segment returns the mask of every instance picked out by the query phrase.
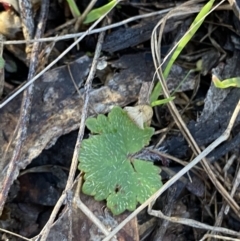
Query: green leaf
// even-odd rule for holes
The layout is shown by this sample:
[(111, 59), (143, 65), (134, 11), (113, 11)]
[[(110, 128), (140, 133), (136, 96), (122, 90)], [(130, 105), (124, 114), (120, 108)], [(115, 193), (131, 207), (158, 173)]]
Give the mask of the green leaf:
[(159, 176), (160, 169), (149, 162), (138, 160), (133, 158), (133, 154), (139, 152), (144, 146), (148, 145), (151, 138), (154, 132), (154, 128), (146, 127), (143, 129), (139, 128), (129, 117), (126, 112), (119, 107), (114, 107), (108, 115), (108, 117), (100, 115), (96, 118), (89, 118), (86, 123), (87, 126), (93, 134), (90, 138), (83, 140), (80, 150), (79, 161), (79, 169), (84, 172), (84, 177), (85, 181), (82, 188), (84, 193), (95, 197), (96, 200), (102, 200), (106, 199), (108, 208), (116, 215), (121, 213), (127, 210), (131, 211), (135, 209), (138, 202), (142, 203), (146, 200), (162, 186), (160, 174)]
[(112, 1), (107, 4), (106, 4), (103, 6), (95, 9), (89, 12), (88, 16), (87, 14), (85, 21), (84, 19), (84, 24), (87, 24), (93, 22), (98, 19), (105, 14), (110, 10), (117, 4), (117, 0), (112, 0)]

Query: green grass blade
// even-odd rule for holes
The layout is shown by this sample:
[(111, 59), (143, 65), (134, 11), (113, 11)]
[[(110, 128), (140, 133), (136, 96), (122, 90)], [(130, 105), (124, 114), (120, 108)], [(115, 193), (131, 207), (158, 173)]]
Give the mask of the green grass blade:
[(176, 87), (171, 95), (174, 95), (179, 89), (182, 85), (187, 79), (191, 73), (195, 71), (195, 69), (191, 69), (193, 70), (189, 70), (185, 77), (181, 80), (177, 87)]
[[(168, 76), (172, 66), (176, 59), (179, 55), (183, 49), (191, 39), (199, 28), (203, 22), (208, 13), (211, 9), (215, 0), (211, 0), (206, 4), (204, 6), (194, 20), (190, 27), (190, 31), (180, 40), (178, 46), (175, 50), (165, 69), (163, 73), (164, 78), (166, 79)], [(160, 83), (158, 82), (155, 87), (151, 95), (150, 99), (151, 103), (157, 100), (159, 96), (161, 88)]]
[(103, 15), (109, 11), (111, 9), (117, 4), (117, 0), (112, 0), (112, 1), (105, 5), (101, 7), (95, 9), (89, 12), (89, 13), (84, 21), (84, 24), (87, 24), (93, 22), (98, 19)]
[(81, 16), (81, 14), (74, 0), (67, 0), (69, 7), (74, 18)]
[(151, 105), (152, 107), (165, 104), (173, 100), (174, 99), (176, 98), (174, 97), (170, 97), (165, 99), (159, 100), (157, 100), (153, 102), (152, 103)]
[(152, 92), (150, 96), (150, 101), (151, 105), (157, 100), (159, 96), (162, 92), (162, 87), (160, 83), (161, 82), (157, 82), (157, 83)]
[(181, 39), (178, 45), (166, 67), (163, 73), (165, 79), (168, 76), (172, 66), (176, 59), (187, 44), (192, 38), (203, 22), (209, 11), (210, 11), (215, 0), (210, 0), (201, 10), (193, 22), (190, 27), (190, 31)]

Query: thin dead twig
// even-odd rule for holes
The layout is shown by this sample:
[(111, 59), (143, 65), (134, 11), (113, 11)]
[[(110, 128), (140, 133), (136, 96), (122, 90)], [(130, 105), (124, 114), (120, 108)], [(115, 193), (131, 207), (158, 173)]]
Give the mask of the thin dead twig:
[[(219, 211), (215, 220), (214, 227), (214, 229), (213, 230), (209, 229), (211, 235), (216, 235), (219, 230), (215, 229), (216, 227), (221, 228), (221, 226), (224, 216), (224, 210), (226, 206), (226, 202), (225, 201), (221, 207), (220, 211)], [(211, 238), (207, 239), (210, 240), (210, 239)]]
[[(119, 27), (127, 23), (138, 20), (138, 19), (147, 18), (149, 17), (158, 15), (163, 14), (169, 11), (170, 10), (166, 8), (166, 9), (150, 13), (146, 14), (138, 15), (124, 20), (116, 23), (99, 28), (94, 30), (89, 33), (91, 34), (96, 33), (100, 33), (100, 32), (108, 30), (114, 28)], [(54, 29), (54, 30), (47, 33), (46, 32), (46, 37), (52, 35), (53, 33), (63, 29), (72, 24), (75, 22), (75, 19), (68, 21), (68, 23), (66, 23)], [(79, 37), (80, 36), (76, 36), (72, 38)], [(68, 34), (69, 37), (72, 34)], [(75, 33), (78, 34), (83, 34), (81, 33)], [(46, 40), (48, 39), (47, 37)]]
[[(131, 22), (142, 19), (147, 18), (153, 17), (159, 15), (167, 13), (174, 8), (169, 8), (162, 10), (158, 11), (140, 15), (132, 17), (122, 21), (92, 30), (93, 31), (88, 31), (88, 35), (99, 33), (103, 31), (106, 31), (111, 29), (116, 28)], [(78, 33), (68, 34), (61, 36), (50, 37), (40, 38), (36, 40), (9, 40), (3, 41), (3, 45), (22, 44), (38, 42), (48, 42), (57, 41), (75, 38), (80, 37), (86, 33), (87, 32), (80, 32)], [(190, 8), (188, 12), (185, 11), (177, 13), (176, 14), (175, 16), (181, 16), (199, 12), (202, 6), (201, 5), (197, 5)], [(223, 6), (219, 7), (218, 6), (217, 10), (230, 10), (227, 4)], [(71, 24), (76, 21), (73, 19)], [(65, 25), (64, 28), (66, 27)]]
[[(163, 209), (163, 213), (168, 216), (172, 216), (171, 215), (173, 211), (174, 205), (177, 197), (180, 192), (177, 187), (177, 186), (176, 182), (171, 188), (172, 189), (168, 189), (166, 197), (164, 201), (166, 204)], [(159, 227), (156, 231), (152, 239), (154, 241), (164, 240), (163, 239), (163, 238), (167, 230), (169, 224), (169, 220), (165, 219), (159, 219), (158, 222), (158, 227)], [(183, 187), (179, 188), (182, 189), (183, 189)]]
[[(101, 222), (93, 213), (81, 200), (80, 197), (80, 192), (82, 184), (82, 176), (80, 176), (78, 180), (77, 185), (76, 191), (74, 197), (74, 201), (79, 209), (85, 214), (87, 218), (88, 218), (101, 230), (103, 234), (108, 235), (109, 233), (109, 231)], [(114, 241), (118, 241), (115, 239), (114, 237)]]
[(96, 217), (82, 201), (78, 198), (77, 197), (74, 201), (76, 202), (77, 206), (86, 216), (88, 218), (101, 230), (103, 234), (108, 235), (109, 233), (108, 229), (102, 224), (100, 220), (96, 218)]
[(64, 191), (54, 208), (54, 209), (48, 221), (43, 229), (39, 235), (41, 241), (45, 241), (47, 238), (51, 228), (51, 226), (55, 219), (61, 206), (66, 198), (67, 194), (71, 189), (73, 184), (74, 179), (78, 163), (78, 157), (81, 144), (84, 134), (85, 126), (85, 122), (87, 118), (88, 111), (89, 95), (91, 89), (92, 83), (93, 78), (94, 78), (98, 61), (100, 55), (105, 32), (102, 32), (99, 36), (97, 46), (96, 45), (95, 53), (90, 71), (87, 79), (85, 84), (84, 99), (84, 104), (82, 109), (82, 113), (79, 131), (73, 155), (72, 162), (66, 186)]
[[(4, 88), (5, 76), (4, 70), (4, 66), (0, 66), (0, 97), (2, 97), (3, 92)], [(4, 48), (3, 41), (3, 36), (4, 35), (0, 34), (0, 58), (3, 62), (3, 57), (2, 59), (3, 53), (3, 46)]]
[[(238, 167), (238, 171), (236, 175), (235, 180), (234, 179), (233, 183), (230, 195), (232, 196), (230, 197), (233, 197), (235, 193), (236, 192), (238, 187), (239, 187), (240, 181), (240, 167)], [(224, 214), (227, 215), (229, 211), (230, 208), (229, 205), (227, 205), (225, 211), (224, 209)]]
[[(57, 41), (75, 38), (78, 37), (82, 37), (80, 36), (85, 35), (86, 32), (88, 32), (88, 35), (94, 34), (109, 30), (115, 28), (116, 28), (131, 22), (142, 19), (147, 18), (153, 17), (158, 15), (162, 15), (170, 11), (173, 8), (168, 8), (170, 9), (166, 9), (146, 14), (144, 14), (132, 17), (122, 21), (112, 24), (102, 27), (94, 29), (90, 31), (81, 32), (78, 33), (68, 34), (62, 36), (48, 37), (44, 38), (40, 38), (37, 40), (11, 40), (3, 41), (3, 45), (20, 44), (38, 42), (48, 42)], [(178, 13), (177, 16), (189, 15), (190, 14), (195, 13), (199, 11), (201, 7), (199, 6), (194, 6), (196, 7), (190, 10), (192, 11), (182, 13)]]
[[(215, 220), (214, 227), (220, 227), (222, 223), (223, 219), (226, 214), (223, 213), (228, 209), (229, 209), (229, 205), (227, 205), (225, 201), (224, 201), (219, 212), (218, 212), (217, 216)], [(223, 169), (223, 171), (225, 174), (224, 176), (226, 177), (226, 173), (228, 169), (230, 164), (232, 164), (232, 163), (236, 157), (237, 156), (233, 155), (231, 157), (226, 164)], [(216, 231), (211, 231), (211, 233), (210, 233), (212, 236), (216, 235)], [(218, 209), (217, 210), (216, 199), (215, 197), (215, 201), (216, 213)], [(231, 191), (231, 196), (233, 197), (234, 190), (232, 193)], [(208, 240), (211, 240), (210, 236), (209, 238), (208, 236)], [(214, 196), (216, 196), (215, 194)]]
[(97, 1), (98, 0), (91, 0), (91, 1), (88, 5), (87, 7), (82, 14), (77, 20), (74, 27), (76, 31), (77, 33), (83, 21), (86, 17), (88, 14), (92, 9)]
[(81, 94), (79, 90), (79, 86), (77, 85), (75, 80), (72, 74), (71, 68), (69, 64), (67, 62), (67, 67), (70, 77), (75, 88), (79, 96), (81, 96)]
[(4, 233), (6, 233), (19, 238), (27, 241), (31, 241), (31, 239), (26, 238), (23, 236), (17, 234), (4, 229), (0, 228), (0, 231)]
[[(25, 40), (29, 40), (33, 39), (35, 27), (34, 23), (32, 7), (32, 2), (29, 0), (20, 0), (19, 3), (20, 12), (21, 16), (21, 20), (23, 28), (23, 33)], [(27, 58), (28, 61), (30, 61), (31, 53), (31, 46), (28, 42), (28, 44), (26, 44), (26, 49), (25, 51), (28, 57)], [(44, 34), (42, 33), (40, 36), (41, 36)]]
[[(18, 172), (18, 160), (20, 159), (22, 146), (23, 146), (27, 133), (27, 126), (29, 121), (31, 108), (33, 91), (34, 85), (30, 85), (28, 89), (24, 93), (21, 106), (19, 124), (17, 124), (17, 128), (18, 128), (16, 140), (16, 145), (14, 149), (13, 155), (6, 173), (6, 175), (3, 181), (2, 189), (0, 195), (0, 213), (1, 213), (5, 203), (10, 187), (15, 179)], [(29, 69), (28, 80), (32, 79), (35, 74), (37, 68), (38, 60), (38, 54), (40, 50), (40, 44), (36, 42), (33, 46), (31, 57), (30, 67)], [(36, 39), (43, 35), (48, 11), (48, 0), (42, 1), (42, 6), (40, 15), (40, 19), (37, 30)], [(29, 0), (21, 0), (20, 3), (20, 9), (29, 7)], [(32, 38), (31, 34), (27, 34), (26, 38)], [(33, 30), (28, 29), (27, 33), (33, 33)]]
[(239, 6), (238, 1), (234, 0), (228, 0), (229, 4), (231, 7), (234, 13), (239, 20), (240, 18), (240, 10)]
[(73, 211), (72, 206), (73, 195), (72, 191), (68, 191), (70, 192), (67, 192), (66, 199), (67, 209), (68, 225), (69, 229), (68, 227), (68, 236), (67, 240), (70, 241), (72, 241), (73, 237), (74, 237), (73, 232), (73, 220), (72, 216), (73, 214), (72, 209)]
[(212, 238), (224, 240), (233, 241), (240, 241), (240, 239), (232, 238), (233, 237), (228, 237), (217, 235), (205, 234), (204, 237), (199, 241), (202, 241), (208, 238)]
[(215, 232), (219, 232), (224, 233), (230, 235), (239, 236), (239, 232), (230, 230), (225, 228), (219, 227), (215, 227), (190, 219), (181, 218), (177, 217), (169, 217), (165, 215), (160, 211), (153, 210), (149, 210), (149, 214), (162, 219), (167, 220), (174, 223), (177, 223), (185, 225), (192, 227), (201, 229), (210, 230)]

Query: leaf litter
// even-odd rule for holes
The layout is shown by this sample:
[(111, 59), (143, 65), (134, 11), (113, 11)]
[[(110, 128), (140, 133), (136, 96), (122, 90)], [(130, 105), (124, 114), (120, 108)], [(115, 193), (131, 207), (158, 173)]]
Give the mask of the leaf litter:
[[(82, 97), (77, 97), (71, 81), (83, 82), (91, 61), (86, 56), (78, 59), (77, 54), (74, 62), (66, 68), (51, 70), (42, 78), (37, 81), (28, 136), (19, 161), (19, 167), (24, 168), (30, 164), (13, 185), (1, 220), (1, 226), (28, 237), (32, 236), (40, 231), (52, 207), (65, 184), (74, 144), (74, 138), (61, 144), (61, 139), (49, 150), (42, 150), (52, 146), (60, 136), (77, 129), (81, 115)], [(203, 148), (216, 139), (223, 131), (239, 98), (239, 89), (218, 90), (211, 83), (211, 69), (217, 68), (219, 79), (233, 81), (232, 77), (239, 77), (239, 31), (238, 20), (229, 9), (214, 12), (199, 30), (179, 58), (175, 66), (182, 69), (182, 76), (176, 71), (168, 86), (177, 86), (189, 70), (196, 68), (195, 62), (200, 58), (207, 58), (203, 75), (192, 72), (187, 85), (177, 93), (174, 100), (196, 142)], [(153, 63), (149, 61), (150, 51), (148, 43), (152, 30), (158, 22), (157, 16), (149, 21), (138, 20), (137, 24), (132, 23), (108, 32), (104, 45), (103, 55), (107, 55), (108, 68), (113, 72), (108, 80), (101, 79), (101, 85), (94, 83), (94, 89), (91, 93), (90, 115), (98, 113), (107, 114), (114, 105), (124, 106), (136, 103), (142, 82), (151, 80), (153, 75)], [(224, 206), (224, 196), (218, 194), (214, 196), (215, 188), (199, 165), (196, 170), (192, 170), (156, 201), (156, 209), (163, 210), (164, 214), (201, 221), (209, 224), (220, 223), (220, 227), (234, 229), (239, 226), (239, 218), (231, 208), (228, 215), (222, 216), (221, 211)], [(155, 178), (166, 180), (181, 170), (182, 166), (191, 161), (191, 151), (185, 140), (171, 123), (172, 119), (165, 106), (155, 107), (152, 124), (157, 132), (137, 149), (145, 148), (149, 142), (155, 144), (159, 141), (161, 145), (151, 149), (155, 154), (150, 156), (158, 156), (162, 146), (167, 153), (160, 153), (181, 158), (166, 162), (169, 166), (163, 167), (159, 177), (159, 162), (147, 166), (156, 167)], [(239, 203), (239, 190), (233, 193), (237, 184), (235, 178), (237, 174), (240, 137), (238, 133), (239, 119), (238, 119), (230, 140), (224, 143), (208, 156), (215, 174), (235, 201)], [(157, 218), (151, 218), (144, 212), (138, 215), (138, 221), (142, 224), (141, 239), (160, 240), (158, 239), (200, 240), (206, 232), (183, 225), (166, 222), (161, 223)], [(150, 163), (133, 160), (134, 153), (126, 155), (127, 146), (119, 154), (123, 163), (128, 163), (123, 171), (116, 158), (108, 157), (115, 165), (110, 165), (109, 160), (107, 170), (100, 162), (95, 173), (96, 177), (101, 170), (107, 175), (99, 185), (103, 185), (109, 175), (109, 168), (113, 172), (120, 168), (120, 174), (129, 173), (138, 173), (130, 181), (143, 180), (139, 183), (144, 186), (145, 175), (147, 168), (141, 166)], [(174, 20), (168, 20), (164, 30), (164, 39), (161, 46), (164, 56), (172, 43), (177, 41), (177, 36), (185, 24), (189, 28), (189, 17), (201, 9), (199, 3), (191, 2), (195, 5), (186, 12), (178, 11), (174, 16)], [(0, 117), (2, 130), (0, 137), (2, 157), (16, 125), (21, 97), (2, 109)], [(73, 240), (79, 236), (79, 227), (82, 227), (81, 240), (104, 239), (104, 235), (96, 227), (92, 236), (91, 223), (84, 222), (88, 216), (79, 215), (79, 209), (74, 206), (72, 210), (73, 226)], [(70, 204), (63, 219), (58, 218), (58, 228), (52, 231), (49, 240), (69, 239), (68, 231), (71, 227), (65, 224), (70, 223), (68, 213)], [(108, 193), (99, 193), (98, 198), (107, 199), (111, 194), (114, 209), (123, 188), (116, 176), (112, 175), (113, 183), (107, 183)], [(5, 82), (3, 94), (6, 95), (18, 85), (22, 68), (17, 64), (17, 76), (13, 77), (6, 68), (7, 77), (10, 81)], [(101, 220), (107, 220), (107, 215), (101, 214), (105, 202), (97, 202), (89, 197), (85, 198), (80, 194), (93, 212), (99, 211), (96, 216)], [(108, 138), (101, 137), (104, 128), (98, 127), (99, 133), (92, 133), (89, 139), (98, 138), (109, 146), (108, 151), (113, 150), (115, 155), (114, 135), (110, 133)], [(146, 12), (153, 8), (166, 9), (175, 5), (171, 1), (167, 3), (141, 3), (137, 11)], [(130, 225), (134, 233), (128, 232), (129, 236), (117, 236), (123, 240), (139, 240), (136, 221)], [(120, 18), (127, 7), (136, 10), (135, 3), (123, 3), (112, 19)], [(13, 150), (11, 145), (1, 164), (1, 177), (5, 174), (6, 166)], [(129, 204), (129, 209), (145, 198), (146, 192), (141, 196), (141, 190), (128, 189), (140, 196)], [(217, 50), (219, 55), (214, 59), (206, 53)], [(120, 199), (123, 204), (118, 210), (126, 210), (127, 199)], [(219, 26), (219, 22), (231, 24), (235, 31), (230, 31), (226, 25)], [(110, 229), (114, 229), (124, 216), (120, 215), (118, 222), (114, 222)], [(24, 59), (25, 53), (21, 54), (14, 49), (13, 54)], [(84, 44), (92, 43), (94, 37), (89, 36)], [(123, 185), (129, 187), (126, 180), (119, 179)], [(237, 4), (233, 4), (234, 12), (238, 12)], [(9, 239), (9, 235), (4, 233), (2, 239)], [(138, 122), (139, 126), (144, 130), (143, 122)], [(220, 210), (218, 216), (211, 210)], [(83, 64), (85, 70), (77, 71)], [(123, 144), (126, 138), (120, 143), (122, 135), (117, 145)], [(94, 45), (85, 51), (94, 50)], [(62, 52), (56, 45), (57, 53)], [(8, 44), (4, 47), (12, 50)], [(61, 45), (68, 46), (68, 41)], [(198, 50), (203, 50), (200, 57)], [(110, 117), (103, 117), (104, 122)], [(55, 4), (61, 1), (50, 1)], [(95, 147), (95, 155), (99, 151)], [(115, 215), (111, 219), (118, 220)], [(68, 72), (72, 72), (71, 79)], [(32, 159), (40, 155), (39, 159)], [(83, 88), (79, 90), (83, 94)]]

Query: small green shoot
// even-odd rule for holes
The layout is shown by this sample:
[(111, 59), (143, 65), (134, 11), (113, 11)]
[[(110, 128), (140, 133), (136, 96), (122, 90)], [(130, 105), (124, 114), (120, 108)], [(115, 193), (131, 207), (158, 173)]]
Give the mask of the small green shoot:
[[(85, 19), (83, 23), (86, 24), (87, 24), (91, 23), (95, 21), (105, 14), (110, 10), (116, 6), (117, 2), (117, 0), (113, 0), (103, 6), (92, 10), (92, 11), (89, 12)], [(82, 16), (74, 0), (67, 0), (69, 7), (74, 18)]]
[(202, 70), (202, 60), (198, 60), (196, 64), (196, 68), (194, 69), (189, 70), (185, 77), (180, 82), (171, 95), (174, 95), (179, 89), (183, 83), (184, 83), (191, 73), (196, 72), (201, 72)]
[(111, 1), (107, 4), (104, 5), (104, 6), (94, 9), (91, 11), (89, 13), (86, 17), (86, 18), (83, 23), (86, 24), (93, 22), (98, 19), (105, 14), (111, 9), (115, 7), (117, 3), (117, 0), (113, 0)]
[(75, 2), (75, 0), (67, 0), (69, 7), (74, 18), (80, 17), (81, 15), (81, 14)]
[[(192, 38), (203, 22), (208, 13), (211, 9), (215, 0), (211, 0), (206, 4), (205, 4), (194, 20), (190, 27), (190, 31), (187, 32), (184, 36), (179, 42), (179, 43), (167, 65), (163, 73), (164, 78), (167, 79), (168, 76), (172, 66), (175, 61), (181, 52), (187, 44)], [(159, 82), (158, 82), (155, 87), (151, 95), (150, 99), (151, 103), (157, 100), (160, 94), (161, 88), (161, 86)]]
[(223, 80), (224, 81), (220, 81), (217, 76), (213, 74), (212, 76), (212, 80), (215, 86), (215, 87), (223, 89), (231, 87), (240, 87), (240, 77), (235, 77)]
[(79, 161), (80, 161), (79, 168), (84, 174), (85, 181), (82, 188), (83, 193), (93, 196), (98, 201), (107, 199), (107, 207), (116, 215), (120, 214), (126, 210), (134, 211), (138, 202), (143, 203), (162, 186), (161, 178), (159, 174), (160, 169), (149, 162), (136, 159), (134, 155), (144, 148), (149, 142), (154, 132), (154, 128), (146, 127), (143, 129), (139, 128), (129, 117), (127, 112), (118, 107), (114, 107), (107, 117), (101, 114), (96, 118), (87, 118), (86, 125), (92, 134), (88, 139), (83, 140), (80, 150)]
[(159, 100), (153, 101), (151, 105), (152, 107), (161, 105), (166, 104), (171, 101), (175, 99), (174, 95), (173, 97), (171, 97)]

